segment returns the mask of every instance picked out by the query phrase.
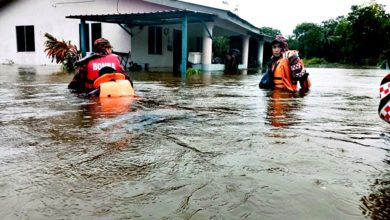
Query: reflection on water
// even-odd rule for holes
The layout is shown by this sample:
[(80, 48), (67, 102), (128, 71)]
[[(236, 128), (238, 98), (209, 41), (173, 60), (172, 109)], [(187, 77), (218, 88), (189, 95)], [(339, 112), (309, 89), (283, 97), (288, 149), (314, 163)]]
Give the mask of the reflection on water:
[(94, 121), (100, 118), (114, 118), (124, 114), (132, 111), (132, 106), (138, 98), (134, 97), (128, 97), (106, 98), (100, 98), (96, 97), (96, 98), (86, 99), (87, 104), (81, 106), (82, 117), (84, 122), (90, 121), (90, 126), (92, 126)]
[(227, 75), (220, 73), (207, 73), (180, 78), (168, 73), (131, 73), (139, 99), (87, 99), (68, 92), (67, 84), (73, 76), (47, 67), (27, 67), (5, 66), (0, 69), (0, 142), (0, 216), (5, 219), (135, 219), (241, 219), (363, 219), (367, 217), (378, 219), (388, 216), (389, 196), (388, 177), (389, 127), (377, 117), (379, 83), (385, 72), (376, 70), (310, 69), (313, 88), (306, 96), (293, 95), (279, 91), (258, 90), (259, 73)]
[(297, 117), (294, 113), (294, 111), (297, 112), (302, 108), (302, 101), (298, 98), (301, 98), (296, 94), (281, 90), (272, 90), (270, 95), (270, 99), (268, 103), (267, 112), (267, 118), (273, 126), (278, 127), (283, 127), (292, 125), (296, 123), (299, 123), (299, 119)]
[[(361, 205), (362, 213), (372, 219), (389, 219), (390, 213), (390, 173), (388, 168), (385, 172), (381, 173), (379, 177), (375, 178), (370, 186), (370, 193), (366, 195), (361, 198)], [(381, 134), (382, 137), (389, 146), (390, 143), (390, 134)], [(384, 164), (390, 165), (389, 151), (387, 151), (387, 156), (384, 160)]]
[(364, 196), (361, 200), (362, 204), (363, 214), (368, 216), (372, 218), (373, 219), (388, 219), (390, 215), (390, 182), (389, 178), (386, 179), (388, 180), (376, 179), (374, 184), (372, 188), (373, 188), (374, 191), (367, 196)]

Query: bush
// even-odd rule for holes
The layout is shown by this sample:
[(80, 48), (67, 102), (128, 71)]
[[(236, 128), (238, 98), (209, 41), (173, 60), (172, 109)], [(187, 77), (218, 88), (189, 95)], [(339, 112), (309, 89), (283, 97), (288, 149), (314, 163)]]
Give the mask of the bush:
[(196, 75), (202, 72), (200, 71), (202, 70), (197, 69), (189, 68), (186, 70), (186, 74), (189, 75)]
[(309, 66), (310, 65), (317, 65), (328, 64), (328, 62), (323, 58), (319, 58), (315, 57), (310, 59), (305, 59), (304, 62), (304, 64)]

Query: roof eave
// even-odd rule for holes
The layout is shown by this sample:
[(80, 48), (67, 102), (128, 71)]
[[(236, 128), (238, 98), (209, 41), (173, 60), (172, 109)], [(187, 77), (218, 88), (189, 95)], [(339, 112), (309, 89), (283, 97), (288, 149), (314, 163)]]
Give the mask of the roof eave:
[(144, 1), (156, 4), (158, 4), (175, 8), (181, 9), (186, 8), (190, 8), (187, 6), (194, 7), (198, 10), (201, 9), (210, 10), (212, 11), (219, 17), (223, 19), (227, 20), (244, 28), (248, 30), (248, 34), (255, 37), (267, 39), (269, 37), (268, 36), (261, 33), (259, 28), (244, 19), (243, 19), (236, 14), (228, 10), (216, 8), (208, 6), (177, 0), (144, 0)]
[(150, 26), (168, 24), (177, 24), (181, 23), (183, 17), (186, 16), (188, 17), (188, 23), (203, 22), (208, 22), (213, 21), (214, 15), (194, 11), (182, 10), (177, 10), (173, 11), (169, 11), (147, 12), (143, 13), (119, 14), (87, 15), (72, 15), (66, 16), (66, 18), (75, 19), (82, 19), (88, 21), (125, 24), (129, 26)]

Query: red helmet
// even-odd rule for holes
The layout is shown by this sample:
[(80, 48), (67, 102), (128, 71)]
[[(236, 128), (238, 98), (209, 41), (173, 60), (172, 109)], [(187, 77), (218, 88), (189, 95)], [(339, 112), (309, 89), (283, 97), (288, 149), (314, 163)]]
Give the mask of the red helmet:
[(98, 52), (103, 52), (108, 48), (112, 48), (112, 46), (108, 40), (104, 38), (100, 38), (96, 40), (95, 41), (93, 45), (93, 52), (100, 53)]

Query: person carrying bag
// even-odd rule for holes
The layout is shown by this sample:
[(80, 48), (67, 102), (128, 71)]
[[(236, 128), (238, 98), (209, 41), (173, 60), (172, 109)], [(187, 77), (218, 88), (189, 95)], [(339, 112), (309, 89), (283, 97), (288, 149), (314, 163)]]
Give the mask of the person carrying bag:
[(267, 71), (263, 76), (259, 83), (259, 87), (263, 89), (281, 89), (286, 90), (290, 92), (298, 92), (298, 81), (302, 90), (300, 91), (307, 92), (311, 85), (308, 75), (304, 67), (303, 62), (298, 55), (298, 51), (289, 50), (287, 40), (282, 36), (278, 35), (271, 43), (272, 49), (272, 56)]

